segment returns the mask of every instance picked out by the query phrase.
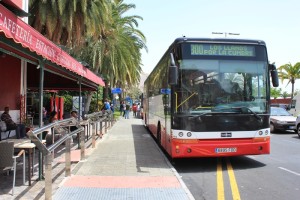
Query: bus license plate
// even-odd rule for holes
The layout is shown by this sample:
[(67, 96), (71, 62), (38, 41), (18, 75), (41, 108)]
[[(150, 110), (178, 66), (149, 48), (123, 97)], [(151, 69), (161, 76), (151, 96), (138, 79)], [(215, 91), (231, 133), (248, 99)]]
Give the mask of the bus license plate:
[(215, 153), (226, 153), (237, 152), (237, 148), (216, 148), (215, 151)]

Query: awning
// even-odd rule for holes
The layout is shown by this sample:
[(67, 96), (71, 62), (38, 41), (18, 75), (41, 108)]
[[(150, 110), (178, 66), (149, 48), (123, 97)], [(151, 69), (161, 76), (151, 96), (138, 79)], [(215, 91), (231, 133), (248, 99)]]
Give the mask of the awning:
[(105, 85), (104, 81), (101, 78), (85, 67), (67, 53), (60, 48), (42, 35), (33, 28), (24, 22), (12, 13), (2, 5), (0, 3), (0, 32), (3, 32), (7, 38), (13, 39), (15, 43), (19, 43), (25, 48), (27, 48), (31, 51), (56, 64), (93, 82), (104, 87)]

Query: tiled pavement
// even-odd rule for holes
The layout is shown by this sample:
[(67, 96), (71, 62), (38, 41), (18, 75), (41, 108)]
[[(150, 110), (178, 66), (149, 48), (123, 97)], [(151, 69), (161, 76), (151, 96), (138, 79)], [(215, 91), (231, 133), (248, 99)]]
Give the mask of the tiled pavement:
[[(55, 159), (53, 166), (53, 199), (57, 200), (64, 199), (89, 199), (106, 200), (113, 199), (117, 200), (122, 199), (132, 199), (143, 200), (141, 199), (185, 200), (194, 199), (177, 173), (165, 157), (152, 138), (143, 126), (140, 119), (126, 119), (122, 118), (114, 125), (102, 139), (98, 139), (96, 148), (90, 150), (86, 159), (76, 164), (72, 164), (72, 176), (65, 178), (64, 173), (64, 163), (62, 163), (60, 158)], [(14, 198), (10, 194), (11, 186), (8, 186), (7, 180), (4, 189), (2, 189), (2, 179), (0, 184), (1, 188), (0, 199), (45, 199), (44, 194), (44, 181), (34, 181), (31, 187), (26, 186), (22, 186), (21, 173), (19, 173), (17, 185)], [(38, 178), (34, 176), (33, 180)]]

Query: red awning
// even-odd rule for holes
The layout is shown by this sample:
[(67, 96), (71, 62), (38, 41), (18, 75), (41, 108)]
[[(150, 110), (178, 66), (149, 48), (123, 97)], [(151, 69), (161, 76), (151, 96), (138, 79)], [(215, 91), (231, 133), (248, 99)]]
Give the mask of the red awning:
[(24, 22), (0, 4), (0, 32), (3, 32), (7, 38), (11, 38), (17, 43), (21, 44), (23, 47), (27, 48), (31, 51), (36, 53), (44, 58), (73, 72), (101, 86), (105, 86), (104, 82), (101, 78), (85, 67), (67, 53), (60, 48), (42, 35), (33, 28)]

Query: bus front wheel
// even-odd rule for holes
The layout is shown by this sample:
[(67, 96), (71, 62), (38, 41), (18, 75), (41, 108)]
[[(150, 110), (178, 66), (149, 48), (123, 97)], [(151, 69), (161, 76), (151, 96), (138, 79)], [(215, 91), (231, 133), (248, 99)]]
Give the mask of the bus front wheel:
[(298, 125), (297, 128), (296, 132), (298, 135), (300, 139), (300, 125)]
[(275, 132), (275, 128), (273, 123), (270, 123), (270, 131), (271, 133)]
[(161, 144), (161, 131), (160, 124), (158, 124), (157, 133), (157, 141), (160, 146)]

